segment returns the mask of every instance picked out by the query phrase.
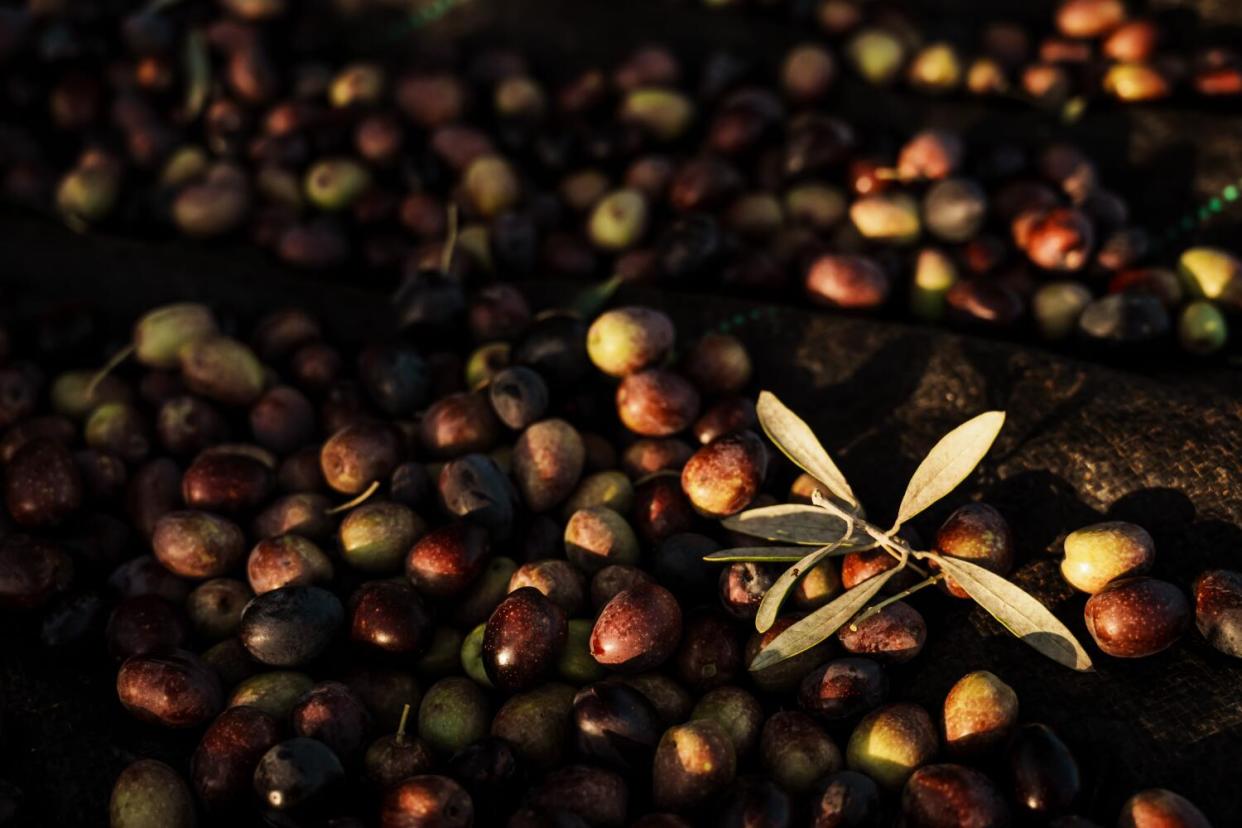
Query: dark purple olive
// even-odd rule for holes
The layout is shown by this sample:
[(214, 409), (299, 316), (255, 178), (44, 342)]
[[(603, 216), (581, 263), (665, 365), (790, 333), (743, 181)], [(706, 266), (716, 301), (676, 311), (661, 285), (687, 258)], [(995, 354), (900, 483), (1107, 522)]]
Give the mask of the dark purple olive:
[(178, 511), (165, 514), (156, 522), (151, 544), (157, 560), (171, 572), (187, 578), (211, 578), (225, 575), (239, 564), (245, 553), (243, 532), (237, 525), (226, 519), (203, 511)]
[(811, 828), (876, 828), (880, 825), (881, 807), (880, 790), (871, 778), (855, 771), (843, 770), (829, 776), (818, 785), (811, 807), (812, 817)]
[(432, 775), (423, 775), (406, 779), (387, 791), (380, 806), (379, 823), (380, 828), (422, 828), (427, 825), (439, 828), (470, 828), (474, 819), (474, 807), (471, 797), (458, 783), (444, 776)]
[(763, 728), (759, 746), (761, 763), (768, 777), (788, 791), (800, 794), (808, 792), (819, 778), (842, 769), (841, 752), (826, 732), (810, 717), (798, 711), (780, 711), (769, 717)]
[(590, 640), (590, 653), (601, 665), (620, 671), (634, 673), (652, 669), (667, 661), (676, 649), (682, 630), (682, 615), (677, 600), (667, 589), (652, 583), (642, 583), (618, 594), (606, 605), (597, 618)]
[(934, 764), (917, 769), (906, 783), (902, 793), (901, 806), (905, 825), (915, 828), (946, 828), (968, 824), (994, 826), (1005, 826), (1010, 824), (1009, 810), (1004, 800), (988, 778), (978, 771), (963, 766), (951, 764)]
[(416, 656), (425, 650), (431, 639), (431, 618), (420, 596), (409, 584), (391, 581), (374, 581), (363, 585), (352, 597), (350, 603), (350, 640), (379, 653), (397, 656)]
[(740, 780), (726, 799), (715, 824), (729, 828), (785, 828), (793, 824), (793, 806), (789, 795), (774, 783), (765, 779), (747, 778)]
[(116, 679), (117, 694), (122, 704), (130, 714), (143, 721), (172, 728), (196, 727), (206, 723), (219, 713), (223, 705), (221, 685), (216, 673), (193, 654), (182, 650), (174, 650), (163, 654), (130, 657), (122, 665)]
[(548, 812), (566, 813), (579, 817), (589, 825), (610, 826), (621, 826), (625, 824), (629, 792), (624, 778), (612, 771), (586, 765), (570, 765), (550, 772), (531, 793), (529, 800), (535, 807)]
[(287, 454), (311, 441), (315, 430), (315, 414), (314, 407), (302, 392), (290, 386), (276, 386), (267, 390), (250, 408), (249, 419), (251, 430), (257, 443), (275, 452)]
[(308, 663), (324, 653), (331, 644), (344, 620), (344, 610), (339, 600), (330, 592), (314, 586), (289, 586), (270, 591), (256, 597), (243, 612), (240, 637), (247, 650), (262, 663), (279, 667), (291, 667)]
[(267, 501), (273, 491), (275, 482), (272, 469), (256, 458), (247, 454), (228, 452), (201, 453), (191, 464), (182, 478), (182, 497), (189, 508), (226, 513), (235, 513), (255, 508)]
[(83, 490), (81, 475), (70, 452), (63, 444), (47, 438), (32, 439), (15, 453), (5, 470), (4, 482), (6, 506), (14, 522), (23, 527), (43, 527), (58, 524), (75, 512), (82, 502)]
[(346, 426), (335, 432), (322, 447), (320, 454), (321, 467), (325, 480), (332, 489), (347, 495), (358, 495), (373, 482), (386, 480), (400, 461), (402, 452), (398, 436), (391, 427), (385, 424), (369, 422), (358, 422)]
[(308, 808), (326, 799), (345, 774), (341, 761), (327, 745), (315, 739), (297, 737), (278, 743), (265, 752), (259, 760), (253, 776), (253, 789), (268, 808), (277, 811)]
[(1084, 611), (1088, 631), (1102, 651), (1114, 657), (1127, 658), (1145, 657), (1165, 650), (1176, 642), (1190, 625), (1191, 609), (1181, 589), (1166, 581), (1140, 576), (1114, 581), (1095, 594), (1087, 601)]
[(486, 452), (495, 445), (501, 434), (500, 424), (486, 396), (480, 393), (464, 392), (450, 395), (439, 399), (427, 409), (419, 423), (419, 436), (421, 444), (434, 457), (447, 459), (474, 452)]
[(315, 739), (327, 745), (340, 757), (347, 759), (358, 754), (365, 745), (371, 719), (369, 712), (355, 693), (345, 683), (328, 681), (316, 685), (297, 702), (292, 711), (291, 722), (295, 735)]
[(695, 422), (691, 430), (699, 444), (706, 445), (725, 436), (753, 431), (759, 427), (754, 404), (751, 400), (741, 397), (725, 397), (707, 408)]
[(674, 660), (676, 674), (683, 684), (698, 692), (733, 682), (742, 667), (742, 647), (738, 639), (734, 625), (726, 618), (716, 613), (694, 615), (685, 624), (680, 646)]
[(515, 430), (522, 430), (543, 417), (549, 403), (549, 391), (543, 378), (533, 369), (520, 365), (504, 369), (494, 376), (488, 388), (489, 400), (496, 415), (504, 425)]
[(490, 544), (487, 532), (481, 527), (457, 522), (428, 533), (418, 540), (410, 550), (405, 563), (407, 577), (420, 592), (432, 598), (450, 598), (463, 592), (482, 572), (490, 553)]
[(806, 675), (799, 689), (799, 703), (804, 710), (827, 720), (843, 719), (868, 711), (876, 707), (883, 701), (888, 689), (887, 679), (882, 666), (868, 658), (851, 658), (835, 659)]
[(639, 537), (653, 545), (678, 534), (688, 533), (695, 529), (697, 521), (694, 509), (682, 490), (680, 483), (675, 477), (659, 476), (648, 480), (635, 488), (632, 524)]
[(734, 617), (745, 620), (754, 617), (763, 598), (780, 573), (775, 567), (753, 562), (739, 562), (731, 564), (721, 571), (719, 578), (720, 600), (726, 610)]
[(622, 565), (608, 565), (593, 576), (590, 586), (590, 596), (592, 608), (598, 612), (617, 594), (638, 584), (653, 581), (652, 576), (645, 571), (634, 566)]
[(1193, 590), (1195, 605), (1195, 622), (1199, 631), (1212, 646), (1221, 652), (1236, 657), (1242, 657), (1242, 574), (1229, 570), (1217, 569), (1204, 572), (1194, 581)]
[(1067, 747), (1051, 729), (1041, 724), (1025, 724), (1017, 730), (1008, 748), (1008, 766), (1013, 800), (1020, 811), (1036, 817), (1047, 818), (1068, 811), (1082, 788), (1078, 765)]
[(0, 606), (11, 609), (30, 609), (42, 606), (54, 595), (65, 590), (73, 579), (74, 567), (72, 558), (59, 546), (51, 542), (24, 535), (11, 534), (0, 538)]
[(700, 720), (668, 728), (658, 744), (653, 765), (653, 798), (657, 807), (678, 810), (686, 810), (724, 792), (734, 780), (736, 761), (732, 743), (724, 728), (713, 720)]
[(156, 595), (143, 595), (127, 598), (117, 604), (110, 615), (105, 633), (110, 655), (119, 662), (133, 656), (165, 653), (183, 646), (188, 638), (189, 630), (183, 616), (172, 603)]
[(541, 592), (533, 587), (523, 587), (514, 591), (498, 605), (486, 624), (482, 648), (484, 669), (494, 685), (503, 691), (514, 692), (531, 688), (553, 667), (565, 643), (567, 632), (565, 613)]
[(263, 755), (280, 739), (280, 725), (273, 716), (255, 707), (240, 706), (229, 708), (220, 714), (205, 731), (191, 759), (190, 776), (195, 793), (209, 811), (218, 811), (248, 802), (252, 795), (254, 771)]
[(426, 403), (430, 392), (430, 379), (427, 366), (417, 351), (405, 346), (371, 346), (364, 350), (358, 358), (359, 378), (369, 397), (382, 412), (390, 416), (408, 416)]
[(476, 342), (488, 342), (500, 340), (510, 340), (520, 335), (530, 323), (531, 312), (524, 294), (516, 286), (502, 282), (482, 286), (471, 298), (468, 310), (468, 325)]
[(518, 503), (518, 496), (510, 477), (503, 472), (491, 456), (471, 453), (453, 460), (443, 466), (437, 481), (441, 502), (449, 513), (489, 530), (497, 537), (506, 537), (511, 531)]
[(640, 767), (649, 760), (659, 739), (663, 726), (659, 714), (647, 697), (633, 688), (618, 682), (604, 682), (592, 685), (578, 692), (573, 702), (573, 716), (577, 746), (583, 754), (619, 767)]
[(426, 773), (434, 767), (435, 761), (430, 748), (421, 740), (399, 733), (381, 736), (372, 742), (365, 753), (364, 766), (366, 776), (380, 789), (388, 788), (409, 777)]

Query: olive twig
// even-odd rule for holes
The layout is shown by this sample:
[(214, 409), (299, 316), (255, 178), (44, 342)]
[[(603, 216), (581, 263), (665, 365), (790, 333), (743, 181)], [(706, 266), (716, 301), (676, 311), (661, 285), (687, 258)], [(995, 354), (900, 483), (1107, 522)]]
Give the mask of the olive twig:
[(908, 560), (912, 556), (919, 559), (927, 557), (929, 553), (912, 550), (903, 540), (888, 532), (884, 532), (874, 525), (842, 509), (816, 489), (812, 494), (812, 500), (814, 504), (843, 520), (849, 530), (847, 537), (852, 533), (855, 523), (874, 539), (876, 544), (902, 564), (925, 578), (930, 577), (926, 570)]
[(411, 707), (409, 703), (404, 704), (395, 737), (395, 742), (399, 745), (404, 744), (406, 732), (406, 727)]
[(351, 500), (333, 507), (329, 508), (324, 511), (324, 515), (333, 515), (350, 509), (364, 502), (374, 494), (378, 489), (381, 483), (375, 479), (368, 487), (368, 488)]
[(857, 631), (859, 624), (882, 610), (889, 605), (905, 598), (927, 587), (934, 585), (943, 579), (943, 573), (937, 573), (903, 590), (868, 608), (853, 619), (849, 626), (852, 631)]

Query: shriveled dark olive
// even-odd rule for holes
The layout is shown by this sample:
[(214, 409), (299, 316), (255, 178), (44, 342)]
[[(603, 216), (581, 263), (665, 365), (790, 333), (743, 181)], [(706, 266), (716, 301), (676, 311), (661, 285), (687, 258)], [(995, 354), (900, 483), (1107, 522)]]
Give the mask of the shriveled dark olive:
[(738, 562), (730, 565), (721, 571), (719, 578), (720, 600), (727, 612), (740, 619), (749, 619), (754, 617), (763, 598), (780, 573), (773, 566), (750, 562)]

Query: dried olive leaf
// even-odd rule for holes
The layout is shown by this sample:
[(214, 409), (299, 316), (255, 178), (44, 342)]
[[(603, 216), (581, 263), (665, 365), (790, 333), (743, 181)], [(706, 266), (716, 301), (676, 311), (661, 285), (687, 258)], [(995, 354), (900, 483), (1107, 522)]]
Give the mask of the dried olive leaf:
[(211, 85), (211, 67), (206, 38), (203, 32), (197, 29), (190, 32), (186, 38), (184, 46), (184, 59), (186, 75), (186, 95), (182, 117), (187, 122), (193, 122), (202, 111), (206, 103)]
[(1086, 671), (1091, 669), (1092, 663), (1087, 653), (1069, 630), (1037, 599), (1002, 577), (975, 564), (951, 557), (936, 555), (932, 558), (939, 563), (943, 571), (975, 601), (1008, 630), (1027, 644), (1053, 660), (1075, 670)]
[(770, 392), (761, 391), (756, 407), (757, 417), (763, 429), (771, 441), (793, 462), (825, 486), (832, 493), (852, 507), (857, 508), (858, 501), (847, 481), (807, 424)]
[(864, 608), (889, 579), (904, 567), (895, 567), (870, 578), (839, 596), (831, 602), (795, 623), (778, 635), (768, 646), (761, 650), (749, 666), (749, 671), (758, 671), (797, 655), (815, 646), (833, 634)]
[(781, 607), (788, 595), (811, 569), (841, 548), (843, 540), (834, 544), (825, 546), (806, 555), (784, 571), (765, 593), (760, 603), (755, 619), (755, 629), (761, 633), (766, 632), (775, 622)]
[(705, 555), (702, 560), (715, 563), (746, 562), (791, 563), (802, 560), (806, 553), (805, 546), (757, 546), (755, 547), (741, 547), (722, 550)]
[[(788, 543), (821, 546), (835, 543), (844, 537), (847, 527), (846, 522), (818, 507), (802, 504), (782, 504), (749, 510), (722, 520), (721, 524), (724, 528), (750, 536)], [(861, 541), (865, 536), (856, 531), (851, 539)]]
[(951, 492), (970, 474), (986, 454), (1005, 422), (1005, 412), (989, 411), (977, 416), (949, 432), (934, 446), (913, 474), (899, 508), (895, 528), (900, 526)]

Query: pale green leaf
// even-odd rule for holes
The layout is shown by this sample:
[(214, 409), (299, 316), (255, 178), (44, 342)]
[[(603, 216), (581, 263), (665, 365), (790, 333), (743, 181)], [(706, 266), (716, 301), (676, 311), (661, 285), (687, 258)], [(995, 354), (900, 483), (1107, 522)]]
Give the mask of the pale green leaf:
[(759, 671), (797, 655), (815, 646), (833, 634), (864, 608), (889, 579), (903, 568), (897, 567), (885, 571), (859, 584), (809, 615), (801, 619), (779, 634), (768, 646), (761, 650), (749, 666), (750, 671)]
[(833, 494), (853, 507), (857, 507), (858, 501), (844, 476), (806, 423), (769, 391), (761, 391), (756, 407), (757, 417), (763, 429), (771, 441), (793, 462), (825, 486)]
[(1059, 663), (1076, 670), (1085, 671), (1091, 669), (1092, 663), (1087, 653), (1069, 630), (1041, 602), (1006, 579), (978, 565), (959, 559), (946, 556), (935, 556), (943, 571), (974, 600), (1008, 630), (1037, 651)]
[(944, 497), (965, 480), (987, 453), (1004, 423), (1005, 413), (1000, 411), (988, 411), (962, 424), (946, 435), (934, 446), (913, 474), (899, 508), (895, 528), (900, 526)]
[(759, 605), (755, 619), (756, 630), (761, 633), (766, 632), (775, 622), (781, 607), (788, 595), (808, 572), (821, 562), (825, 560), (841, 547), (841, 542), (822, 547), (806, 555), (784, 571), (765, 593)]
[[(722, 525), (727, 529), (751, 536), (786, 543), (822, 546), (835, 543), (844, 537), (848, 525), (843, 519), (815, 506), (804, 504), (782, 504), (749, 510), (722, 520)], [(853, 537), (858, 540), (864, 537), (856, 531)]]
[(747, 562), (794, 563), (801, 560), (806, 554), (806, 546), (758, 546), (733, 548), (717, 551), (704, 556), (705, 561), (716, 563)]

